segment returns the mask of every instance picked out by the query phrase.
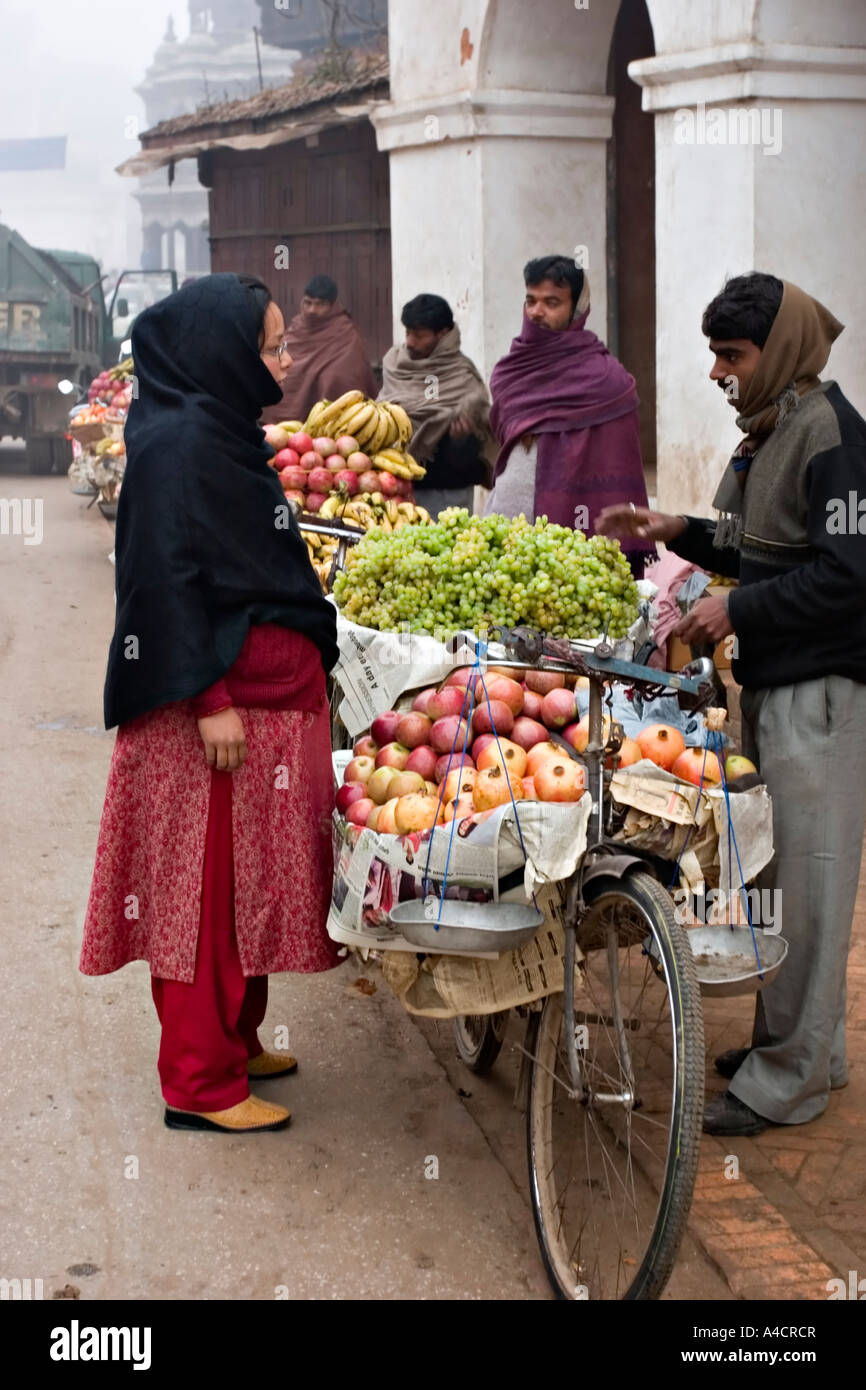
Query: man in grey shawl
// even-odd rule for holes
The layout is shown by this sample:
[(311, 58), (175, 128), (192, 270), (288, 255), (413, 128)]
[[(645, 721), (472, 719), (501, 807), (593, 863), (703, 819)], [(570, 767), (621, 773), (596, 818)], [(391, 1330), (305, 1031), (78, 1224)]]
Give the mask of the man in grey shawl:
[(405, 345), (392, 347), (383, 359), (383, 384), (378, 399), (398, 403), (410, 417), (414, 431), (408, 451), (428, 469), (426, 478), (414, 485), (418, 500), (435, 518), (445, 507), (458, 506), (473, 510), (473, 488), (478, 483), (489, 486), (492, 460), (496, 451), (488, 426), (489, 398), (484, 382), (471, 360), (460, 351), (460, 333), (446, 299), (426, 292), (405, 303), (400, 319), (406, 330)]
[(857, 891), (866, 811), (866, 424), (836, 383), (819, 377), (842, 326), (825, 307), (794, 284), (754, 272), (731, 280), (705, 310), (702, 326), (715, 361), (710, 375), (738, 410), (737, 423), (745, 436), (729, 464), (715, 498), (717, 522), (620, 506), (603, 511), (596, 525), (601, 533), (638, 535), (660, 541), (699, 567), (740, 579), (725, 599), (702, 598), (675, 631), (685, 642), (715, 642), (734, 632), (733, 675), (742, 688), (743, 752), (756, 763), (773, 799), (774, 859), (757, 884), (774, 895), (774, 926), (788, 943), (789, 953), (777, 977), (758, 993), (751, 1045), (716, 1057), (716, 1068), (731, 1084), (706, 1106), (704, 1129), (723, 1136), (756, 1135), (773, 1124), (803, 1124), (823, 1114), (832, 1090), (848, 1082), (845, 1035), (847, 954)]

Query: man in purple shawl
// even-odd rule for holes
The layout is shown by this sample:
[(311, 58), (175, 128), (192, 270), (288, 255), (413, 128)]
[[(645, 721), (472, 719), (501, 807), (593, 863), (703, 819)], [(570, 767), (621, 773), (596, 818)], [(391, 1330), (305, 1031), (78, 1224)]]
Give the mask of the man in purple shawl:
[[(583, 271), (568, 257), (553, 255), (529, 261), (523, 270), (526, 290), (522, 331), (492, 372), (490, 425), (500, 446), (494, 472), (494, 486), (484, 511), (515, 517), (523, 512), (529, 520), (544, 515), (550, 521), (592, 534), (596, 517), (605, 507), (618, 503), (648, 506), (640, 449), (637, 394), (634, 379), (585, 325), (589, 310), (589, 285)], [(637, 538), (621, 542), (636, 577), (642, 577), (644, 560), (655, 555), (655, 549)]]

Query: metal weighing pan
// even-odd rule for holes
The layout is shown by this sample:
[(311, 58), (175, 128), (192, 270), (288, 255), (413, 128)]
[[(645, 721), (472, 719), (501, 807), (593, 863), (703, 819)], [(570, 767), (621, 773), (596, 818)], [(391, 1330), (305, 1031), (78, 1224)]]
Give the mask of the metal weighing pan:
[(389, 918), (399, 929), (404, 938), (421, 949), (467, 953), (505, 952), (526, 944), (544, 923), (544, 915), (532, 905), (509, 902), (474, 903), (433, 898), (426, 908), (423, 900), (413, 900), (399, 904), (390, 910)]
[[(701, 994), (709, 996), (733, 996), (757, 992), (776, 977), (788, 952), (788, 943), (780, 936), (756, 931), (754, 940), (750, 928), (721, 924), (688, 928), (687, 933), (694, 958)], [(755, 941), (761, 963), (759, 967), (755, 949)]]

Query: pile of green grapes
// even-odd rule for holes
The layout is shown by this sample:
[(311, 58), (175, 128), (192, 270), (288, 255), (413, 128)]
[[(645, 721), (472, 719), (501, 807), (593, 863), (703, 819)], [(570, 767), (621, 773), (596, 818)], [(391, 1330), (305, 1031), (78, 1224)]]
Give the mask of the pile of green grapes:
[(346, 569), (336, 576), (333, 593), (345, 618), (373, 629), (448, 634), (467, 628), (479, 633), (492, 626), (525, 624), (557, 637), (590, 638), (606, 630), (612, 638), (623, 637), (638, 614), (638, 593), (630, 567), (616, 540), (598, 536), (587, 539), (583, 533), (539, 519), (532, 524), (522, 516), (514, 520), (499, 515), (471, 516), (465, 509), (451, 508), (434, 524), (405, 526), (391, 534), (372, 530), (347, 554)]

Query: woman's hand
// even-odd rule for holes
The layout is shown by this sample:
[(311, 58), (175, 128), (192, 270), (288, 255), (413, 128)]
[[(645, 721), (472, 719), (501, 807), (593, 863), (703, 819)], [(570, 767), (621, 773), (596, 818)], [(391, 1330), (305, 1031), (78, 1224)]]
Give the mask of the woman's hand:
[(604, 508), (596, 518), (595, 529), (597, 534), (611, 536), (630, 536), (655, 541), (667, 542), (676, 538), (685, 530), (687, 523), (685, 517), (658, 513), (646, 508), (627, 504), (618, 504)]
[(200, 735), (204, 744), (208, 764), (218, 770), (233, 771), (243, 765), (247, 756), (247, 750), (243, 723), (236, 709), (228, 708), (214, 714), (200, 718), (197, 722)]

